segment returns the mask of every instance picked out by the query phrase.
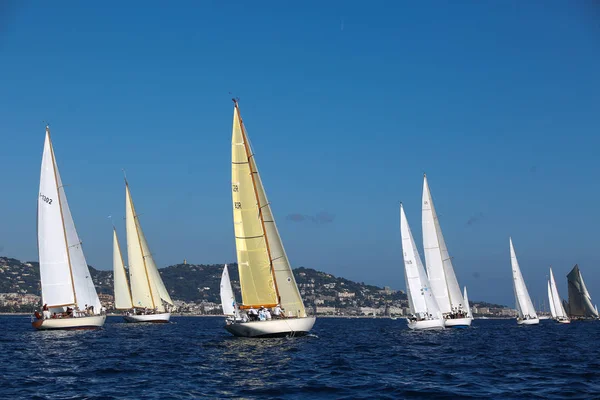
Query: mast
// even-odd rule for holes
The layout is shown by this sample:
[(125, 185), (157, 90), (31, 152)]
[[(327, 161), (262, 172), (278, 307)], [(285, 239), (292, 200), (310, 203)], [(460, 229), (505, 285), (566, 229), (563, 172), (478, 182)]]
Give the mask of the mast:
[(139, 231), (139, 227), (138, 217), (134, 207), (127, 179), (125, 178), (126, 189), (128, 194), (128, 200), (132, 209), (133, 218), (137, 236), (139, 248), (142, 256), (142, 260), (144, 265), (144, 271), (146, 275), (150, 297), (152, 304), (153, 309), (157, 307), (154, 301), (154, 297), (152, 292), (152, 288), (148, 271), (146, 263), (146, 256), (144, 253), (143, 248), (141, 242)]
[[(66, 234), (66, 229), (64, 221), (64, 218), (60, 193), (61, 188), (58, 187), (58, 180), (56, 168), (56, 162), (52, 143), (50, 133), (49, 124), (46, 127), (46, 133), (48, 138), (52, 160), (53, 169), (56, 187), (57, 187), (58, 201), (61, 219), (62, 225), (62, 229), (64, 237), (67, 257), (71, 280), (71, 284), (74, 298), (74, 305), (78, 304), (77, 303), (77, 294), (75, 290), (75, 285), (74, 281), (70, 255), (68, 242)], [(61, 189), (64, 191), (64, 188)]]
[(267, 238), (265, 223), (263, 213), (263, 205), (261, 205), (256, 184), (255, 174), (258, 172), (253, 170), (251, 159), (253, 156), (250, 149), (245, 128), (241, 115), (238, 103), (236, 99), (232, 99), (237, 115), (239, 121), (244, 143), (245, 152), (247, 157), (253, 185), (254, 193), (259, 212), (259, 217), (265, 241), (271, 272), (278, 302), (281, 302), (276, 276), (274, 269), (268, 237)]

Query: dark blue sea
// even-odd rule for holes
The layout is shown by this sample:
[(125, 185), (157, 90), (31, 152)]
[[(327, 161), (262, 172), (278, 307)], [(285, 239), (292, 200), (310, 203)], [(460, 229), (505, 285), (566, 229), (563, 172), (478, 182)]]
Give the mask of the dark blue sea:
[(192, 399), (196, 398), (275, 399), (336, 399), (469, 398), (560, 398), (579, 399), (600, 398), (600, 322), (581, 322), (562, 326), (546, 319), (538, 326), (518, 326), (514, 320), (476, 320), (470, 329), (435, 332), (409, 332), (405, 320), (319, 318), (310, 337), (285, 339), (241, 339), (230, 336), (223, 328), (223, 319), (214, 317), (174, 317), (169, 325), (140, 325), (123, 323), (120, 317), (109, 317), (103, 329), (96, 331), (57, 331), (39, 332), (32, 329), (29, 316), (1, 316), (0, 324), (0, 399)]

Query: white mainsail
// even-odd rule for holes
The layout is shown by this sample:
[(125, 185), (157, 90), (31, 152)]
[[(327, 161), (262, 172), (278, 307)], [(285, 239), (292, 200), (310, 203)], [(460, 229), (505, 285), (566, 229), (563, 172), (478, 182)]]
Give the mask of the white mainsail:
[(237, 102), (235, 102), (232, 135), (232, 192), (234, 224), (238, 265), (243, 302), (245, 306), (257, 306), (272, 307), (279, 303), (289, 315), (306, 317), (306, 311), (289, 262), (276, 226), (275, 220), (262, 183), (246, 131), (242, 120)]
[(447, 314), (465, 309), (465, 304), (460, 289), (445, 242), (433, 202), (426, 175), (424, 175), (422, 202), (422, 220), (423, 242), (427, 271), (431, 288), (442, 313)]
[[(552, 314), (554, 318), (567, 318), (567, 314), (562, 304), (561, 298), (560, 298), (555, 280), (553, 273), (552, 268), (550, 268), (550, 281), (549, 281), (551, 297), (550, 301), (551, 307), (551, 312), (553, 307), (555, 312)], [(554, 313), (557, 315), (555, 317)]]
[(52, 146), (49, 127), (46, 127), (46, 134), (43, 153), (40, 180), (40, 192), (38, 198), (38, 243), (42, 292), (42, 301), (51, 308), (58, 308), (66, 306), (76, 306), (83, 310), (88, 306), (93, 306), (94, 313), (100, 313), (101, 306), (81, 245), (68, 204)]
[(114, 289), (114, 303), (116, 309), (130, 309), (133, 307), (129, 285), (127, 279), (126, 272), (118, 239), (116, 230), (113, 226), (113, 267)]
[(511, 263), (513, 279), (517, 310), (521, 320), (527, 315), (531, 318), (538, 318), (525, 284), (514, 249), (512, 238), (509, 238), (511, 259)]
[(135, 209), (127, 181), (126, 181), (126, 222), (127, 242), (130, 282), (133, 306), (137, 308), (144, 308), (155, 309), (159, 312), (165, 312), (163, 301), (172, 305), (173, 303), (166, 289), (156, 266), (144, 235), (142, 231), (138, 216), (135, 211)]
[(421, 259), (416, 247), (402, 204), (400, 206), (401, 222), (400, 220), (403, 255), (407, 288), (407, 292), (411, 297), (409, 304), (413, 314), (422, 318), (429, 314), (435, 318), (442, 318), (440, 310), (431, 290), (429, 281), (424, 269)]
[(232, 288), (228, 271), (227, 265), (225, 265), (223, 269), (220, 285), (220, 294), (222, 307), (224, 315), (235, 315), (235, 297)]
[(467, 318), (473, 318), (473, 317), (469, 303), (466, 285), (464, 288), (463, 300), (464, 298), (465, 309), (467, 316)]

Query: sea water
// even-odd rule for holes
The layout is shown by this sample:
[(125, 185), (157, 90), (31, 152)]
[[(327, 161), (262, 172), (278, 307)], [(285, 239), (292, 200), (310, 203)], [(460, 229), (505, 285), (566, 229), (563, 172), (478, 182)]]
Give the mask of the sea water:
[(575, 322), (567, 326), (545, 319), (537, 326), (518, 326), (515, 320), (475, 320), (471, 329), (423, 332), (409, 331), (404, 319), (318, 318), (312, 334), (303, 338), (263, 339), (234, 338), (223, 329), (223, 317), (172, 317), (172, 323), (155, 325), (127, 324), (119, 317), (108, 317), (104, 329), (93, 331), (34, 331), (27, 316), (1, 316), (0, 322), (0, 399), (189, 399), (198, 398), (323, 399), (480, 398), (600, 398), (600, 322)]

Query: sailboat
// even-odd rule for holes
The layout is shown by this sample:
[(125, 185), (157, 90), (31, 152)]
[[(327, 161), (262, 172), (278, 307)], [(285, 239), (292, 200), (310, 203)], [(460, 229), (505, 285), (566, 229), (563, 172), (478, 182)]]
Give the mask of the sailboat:
[(550, 268), (550, 277), (548, 283), (548, 295), (550, 307), (551, 314), (553, 319), (560, 323), (570, 323), (570, 319), (569, 319), (565, 310), (563, 306), (558, 292), (553, 273), (552, 268)]
[[(136, 213), (127, 180), (125, 180), (126, 194), (126, 233), (129, 268), (129, 275), (132, 310), (125, 315), (124, 319), (131, 323), (143, 322), (168, 323), (171, 315), (169, 310), (174, 304), (166, 288), (154, 261), (147, 242), (140, 225), (139, 218)], [(115, 294), (129, 292), (126, 280), (120, 280), (121, 287), (117, 288), (115, 280)], [(117, 260), (117, 269), (123, 269), (124, 276), (124, 268), (121, 261)], [(122, 305), (128, 306), (126, 296)]]
[(234, 226), (238, 265), (243, 304), (239, 308), (251, 312), (262, 307), (274, 309), (274, 318), (270, 320), (241, 322), (228, 320), (225, 329), (236, 336), (249, 337), (266, 337), (299, 336), (307, 334), (312, 328), (315, 322), (315, 316), (308, 316), (299, 291), (267, 198), (241, 115), (238, 103), (234, 98), (234, 108), (232, 138), (232, 193)]
[(468, 295), (467, 294), (467, 289), (465, 285), (464, 289), (464, 293), (463, 296), (466, 314), (467, 316), (467, 318), (473, 319), (473, 317), (469, 303)]
[(529, 325), (539, 324), (539, 319), (533, 305), (524, 281), (513, 246), (512, 238), (509, 238), (512, 271), (514, 292), (515, 292), (516, 304), (518, 314), (517, 321), (518, 324)]
[(467, 316), (465, 304), (452, 264), (445, 242), (433, 202), (426, 175), (424, 175), (422, 202), (422, 222), (423, 242), (427, 271), (433, 294), (445, 320), (445, 327), (465, 328), (471, 325), (472, 319)]
[(568, 280), (568, 295), (569, 299), (568, 306), (568, 314), (571, 318), (584, 319), (597, 319), (599, 316), (597, 311), (592, 304), (591, 297), (584, 282), (578, 265), (575, 265), (574, 267), (567, 276)]
[(103, 312), (82, 248), (69, 207), (57, 165), (50, 135), (50, 130), (47, 125), (41, 168), (37, 216), (37, 231), (43, 310), (41, 315), (38, 311), (32, 319), (32, 326), (39, 330), (62, 329), (93, 329), (102, 327), (106, 317)]
[(405, 279), (407, 286), (407, 293), (411, 315), (407, 320), (409, 328), (417, 330), (444, 329), (444, 319), (431, 289), (430, 284), (414, 241), (402, 204), (400, 204), (400, 223), (404, 265)]
[(220, 283), (220, 291), (221, 303), (224, 315), (230, 317), (230, 319), (240, 319), (240, 317), (232, 288), (227, 265), (226, 263), (224, 266)]

